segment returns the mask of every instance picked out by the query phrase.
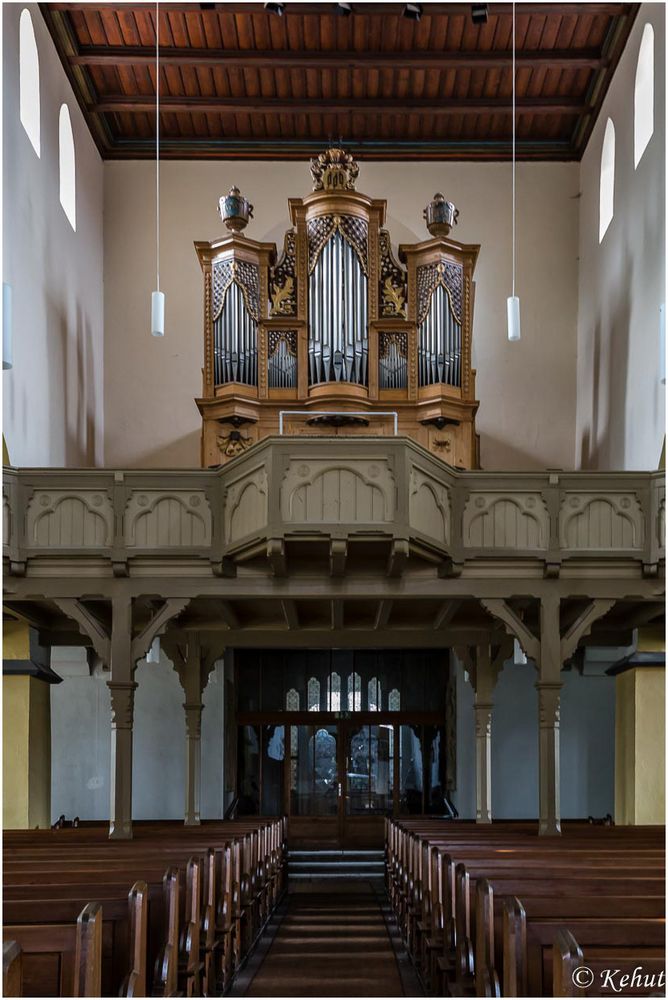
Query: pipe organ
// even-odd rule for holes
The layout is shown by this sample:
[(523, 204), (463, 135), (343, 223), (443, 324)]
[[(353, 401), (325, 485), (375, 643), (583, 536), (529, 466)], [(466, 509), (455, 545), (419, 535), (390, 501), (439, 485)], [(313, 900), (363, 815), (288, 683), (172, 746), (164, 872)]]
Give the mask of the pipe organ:
[(457, 210), (438, 194), (424, 212), (432, 238), (420, 243), (399, 245), (396, 257), (385, 224), (386, 203), (355, 191), (358, 165), (343, 149), (329, 149), (311, 162), (314, 191), (303, 199), (289, 199), (292, 224), (279, 255), (274, 244), (256, 242), (243, 234), (253, 208), (235, 187), (220, 202), (220, 213), (230, 233), (218, 241), (195, 243), (204, 277), (204, 359), (202, 396), (196, 401), (203, 418), (202, 460), (205, 467), (223, 464), (266, 436), (278, 433), (280, 411), (288, 411), (283, 420), (284, 433), (388, 435), (394, 433), (394, 412), (400, 433), (411, 437), (450, 464), (462, 468), (477, 467), (475, 372), (471, 366), (473, 275), (479, 246), (460, 244), (449, 238), (450, 227), (457, 221)]

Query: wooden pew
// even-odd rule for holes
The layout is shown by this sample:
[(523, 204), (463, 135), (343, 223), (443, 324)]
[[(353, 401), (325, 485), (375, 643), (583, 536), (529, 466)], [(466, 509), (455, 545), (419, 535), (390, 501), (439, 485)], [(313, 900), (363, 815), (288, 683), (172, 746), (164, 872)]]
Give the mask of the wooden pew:
[[(153, 940), (152, 950), (144, 944), (144, 963), (139, 962), (139, 952), (128, 947), (122, 985), (125, 996), (148, 992), (148, 978), (155, 979), (150, 988), (157, 995), (176, 995), (180, 983), (186, 995), (212, 994), (228, 987), (233, 969), (238, 968), (285, 887), (285, 825), (283, 820), (252, 822), (212, 824), (208, 829), (188, 830), (174, 826), (166, 837), (162, 823), (138, 827), (136, 840), (129, 842), (108, 842), (104, 828), (91, 826), (63, 831), (11, 831), (5, 838), (5, 897), (18, 925), (30, 928), (42, 922), (37, 913), (66, 911), (82, 899), (104, 898), (105, 908), (102, 938), (106, 983), (116, 980), (121, 944), (119, 900), (123, 880), (127, 886), (140, 872), (146, 876), (145, 900), (149, 903), (148, 938)], [(185, 851), (193, 847), (202, 852), (185, 863), (185, 878), (189, 892), (179, 893), (179, 875)], [(124, 921), (146, 934), (147, 922), (144, 915), (127, 913)], [(246, 880), (248, 912), (244, 912), (239, 886), (243, 874)], [(163, 883), (164, 861), (177, 861)], [(178, 928), (179, 901), (183, 911), (181, 935)], [(241, 928), (245, 922), (250, 931), (242, 941)], [(158, 916), (159, 934), (151, 932)]]
[(19, 944), (14, 940), (3, 941), (3, 997), (18, 997), (22, 996), (22, 952)]

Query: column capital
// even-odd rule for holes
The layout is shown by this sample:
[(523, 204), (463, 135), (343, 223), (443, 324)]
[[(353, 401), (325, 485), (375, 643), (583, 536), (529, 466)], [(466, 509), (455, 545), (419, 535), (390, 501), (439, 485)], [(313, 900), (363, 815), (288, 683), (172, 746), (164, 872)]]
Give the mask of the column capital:
[(134, 699), (134, 692), (138, 685), (134, 682), (122, 682), (110, 680), (106, 683), (110, 691), (111, 699), (112, 727), (119, 729), (132, 729), (133, 723)]

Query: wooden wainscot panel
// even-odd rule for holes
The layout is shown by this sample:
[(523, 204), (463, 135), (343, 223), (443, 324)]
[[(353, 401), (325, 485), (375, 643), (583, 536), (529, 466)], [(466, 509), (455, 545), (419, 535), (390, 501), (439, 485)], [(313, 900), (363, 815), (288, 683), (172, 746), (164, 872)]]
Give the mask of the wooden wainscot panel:
[(106, 492), (98, 490), (36, 490), (28, 505), (27, 516), (27, 526), (28, 544), (34, 547), (73, 548), (102, 548), (110, 546), (113, 533), (113, 512), (111, 500)]
[(226, 545), (266, 529), (268, 518), (268, 480), (265, 465), (259, 465), (233, 479), (226, 488), (224, 499), (224, 520)]
[(560, 525), (560, 543), (562, 548), (574, 550), (633, 550), (642, 548), (644, 537), (644, 518), (640, 503), (635, 493), (608, 493), (568, 492), (562, 500), (559, 517)]
[(380, 458), (365, 460), (344, 459), (316, 460), (310, 458), (306, 460), (295, 459), (290, 461), (281, 486), (281, 512), (283, 520), (289, 522), (336, 523), (383, 523), (393, 520), (395, 504), (395, 481), (388, 459)]
[(125, 540), (128, 547), (145, 548), (204, 547), (210, 545), (212, 534), (211, 511), (204, 490), (133, 490), (125, 511)]
[(409, 524), (411, 528), (435, 539), (442, 545), (448, 545), (450, 541), (451, 527), (451, 516), (449, 494), (448, 488), (430, 475), (417, 467), (413, 467), (410, 472), (409, 489)]
[(542, 550), (546, 548), (549, 535), (549, 518), (547, 508), (540, 493), (514, 493), (476, 492), (469, 493), (463, 516), (463, 542), (466, 547), (519, 550)]

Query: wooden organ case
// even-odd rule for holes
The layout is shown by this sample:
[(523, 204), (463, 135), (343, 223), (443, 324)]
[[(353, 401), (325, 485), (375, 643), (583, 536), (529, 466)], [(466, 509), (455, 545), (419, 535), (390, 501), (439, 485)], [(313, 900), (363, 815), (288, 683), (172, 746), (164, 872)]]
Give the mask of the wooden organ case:
[(385, 224), (386, 202), (355, 191), (358, 168), (351, 155), (340, 149), (330, 149), (311, 162), (315, 190), (303, 199), (289, 199), (292, 228), (286, 234), (280, 257), (274, 244), (254, 242), (240, 232), (252, 216), (252, 207), (236, 188), (220, 200), (220, 214), (231, 233), (219, 240), (194, 244), (204, 275), (204, 359), (202, 397), (196, 401), (203, 419), (202, 461), (205, 468), (225, 463), (265, 437), (280, 433), (319, 435), (389, 435), (397, 433), (411, 437), (453, 467), (478, 468), (478, 440), (475, 431), (475, 372), (471, 366), (473, 273), (480, 246), (455, 243), (446, 235), (458, 212), (438, 194), (424, 212), (432, 238), (422, 243), (399, 245), (397, 262)]

